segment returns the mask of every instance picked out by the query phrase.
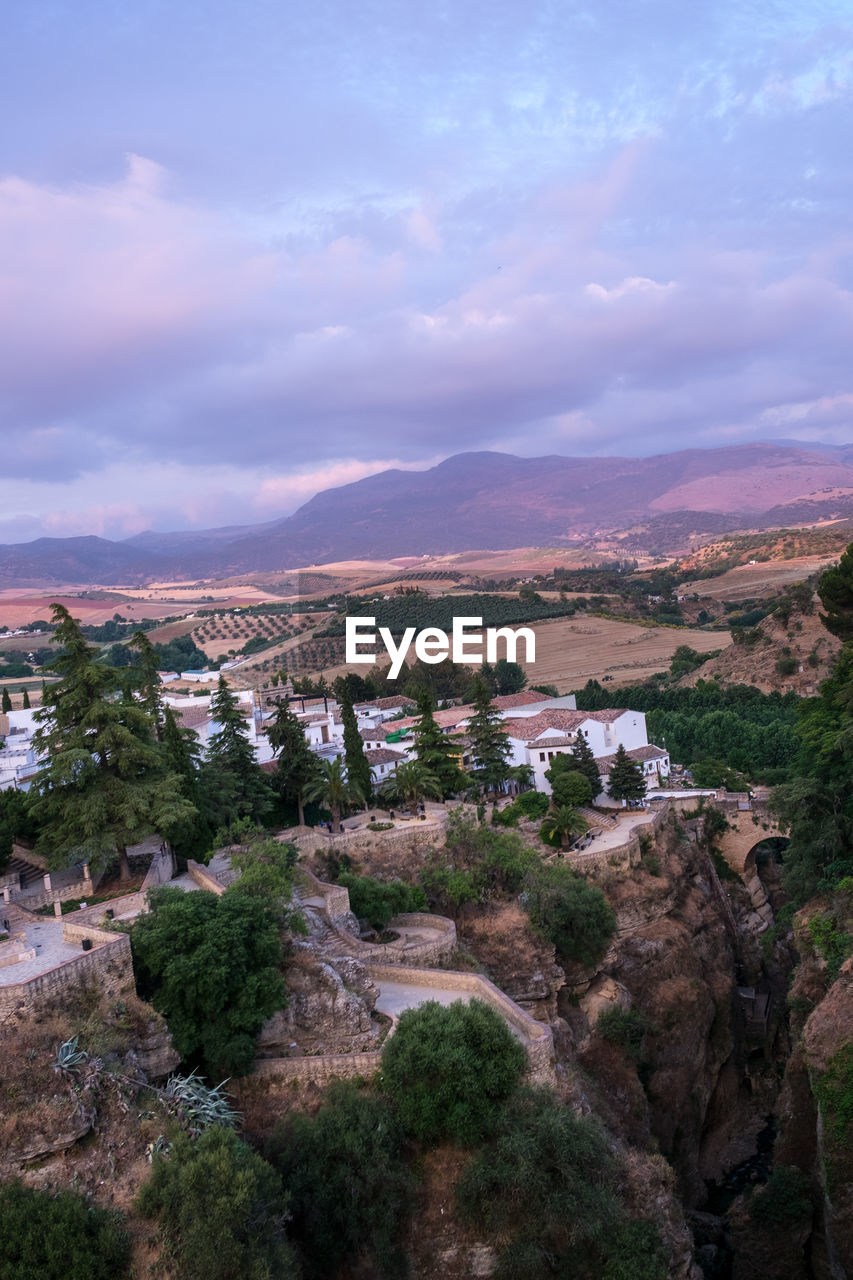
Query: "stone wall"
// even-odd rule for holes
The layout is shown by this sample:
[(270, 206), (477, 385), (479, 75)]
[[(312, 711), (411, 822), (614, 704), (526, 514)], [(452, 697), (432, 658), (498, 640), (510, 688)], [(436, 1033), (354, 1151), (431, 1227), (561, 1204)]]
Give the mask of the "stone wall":
[(573, 869), (592, 878), (601, 878), (613, 873), (630, 870), (639, 864), (642, 854), (641, 837), (649, 836), (653, 841), (667, 820), (668, 808), (662, 808), (650, 812), (646, 821), (635, 824), (624, 842), (597, 850), (591, 849), (582, 853), (573, 853), (567, 856)]
[(111, 910), (115, 918), (147, 910), (147, 890), (144, 888), (126, 895), (81, 908), (65, 917), (63, 922), (78, 923), (93, 926), (102, 924), (108, 919), (106, 911)]
[(193, 881), (202, 889), (213, 893), (217, 896), (224, 894), (225, 888), (208, 868), (188, 858), (187, 863), (187, 872)]
[(401, 849), (415, 853), (424, 853), (429, 847), (444, 842), (445, 824), (439, 820), (430, 819), (424, 822), (413, 820), (407, 824), (382, 832), (370, 832), (366, 826), (348, 830), (333, 835), (326, 831), (315, 829), (294, 835), (284, 834), (281, 838), (294, 844), (303, 855), (317, 851), (321, 853), (379, 849)]
[(0, 1021), (8, 1026), (28, 1018), (68, 990), (90, 982), (99, 986), (104, 994), (115, 997), (135, 990), (131, 957), (130, 939), (127, 935), (110, 933), (85, 924), (74, 925), (63, 922), (63, 937), (68, 942), (82, 942), (85, 937), (92, 941), (93, 948), (24, 982), (0, 988)]
[(141, 887), (143, 891), (168, 883), (174, 876), (176, 868), (176, 863), (174, 855), (171, 851), (159, 851), (155, 854)]
[(328, 883), (321, 880), (305, 867), (299, 866), (296, 873), (297, 879), (301, 881), (309, 896), (323, 897), (324, 903), (323, 910), (330, 920), (340, 919), (350, 915), (350, 903), (348, 891), (345, 887)]
[(275, 1088), (276, 1082), (286, 1085), (295, 1080), (324, 1084), (336, 1077), (342, 1078), (369, 1077), (379, 1070), (381, 1062), (381, 1049), (345, 1054), (308, 1056), (297, 1058), (257, 1059), (251, 1077), (241, 1083), (241, 1087), (256, 1081), (266, 1087)]

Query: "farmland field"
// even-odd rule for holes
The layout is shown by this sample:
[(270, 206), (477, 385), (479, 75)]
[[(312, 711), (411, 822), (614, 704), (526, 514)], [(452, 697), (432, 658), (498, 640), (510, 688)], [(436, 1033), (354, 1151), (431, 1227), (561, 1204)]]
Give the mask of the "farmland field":
[(696, 592), (700, 595), (733, 602), (768, 595), (795, 582), (800, 582), (837, 561), (838, 555), (816, 555), (799, 557), (787, 560), (774, 560), (739, 566), (711, 579), (699, 579), (682, 585), (679, 590), (686, 594)]

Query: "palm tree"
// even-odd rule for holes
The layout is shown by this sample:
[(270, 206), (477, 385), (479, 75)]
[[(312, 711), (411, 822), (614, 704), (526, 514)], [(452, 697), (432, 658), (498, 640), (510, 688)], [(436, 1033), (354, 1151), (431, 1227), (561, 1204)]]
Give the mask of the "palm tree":
[(331, 813), (333, 830), (341, 831), (341, 817), (343, 809), (352, 804), (364, 804), (364, 797), (359, 786), (347, 778), (343, 757), (339, 756), (331, 760), (319, 761), (318, 776), (307, 785), (303, 797), (309, 801), (316, 801), (325, 805)]
[(541, 829), (542, 833), (547, 836), (560, 836), (562, 849), (568, 849), (571, 836), (580, 834), (588, 829), (588, 825), (575, 808), (563, 805), (548, 813), (543, 821)]
[(391, 799), (400, 798), (408, 805), (410, 812), (414, 815), (418, 803), (422, 798), (429, 797), (439, 799), (443, 796), (439, 778), (421, 762), (416, 759), (399, 763), (394, 773), (383, 783), (381, 790), (383, 797)]

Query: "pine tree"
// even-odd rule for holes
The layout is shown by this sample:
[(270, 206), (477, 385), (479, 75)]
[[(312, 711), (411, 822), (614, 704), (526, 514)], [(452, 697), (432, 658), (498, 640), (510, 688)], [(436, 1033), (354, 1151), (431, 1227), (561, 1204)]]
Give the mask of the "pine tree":
[(432, 699), (427, 689), (422, 689), (418, 696), (418, 709), (420, 718), (414, 729), (417, 759), (438, 781), (443, 796), (448, 796), (460, 790), (464, 783), (464, 776), (459, 766), (459, 750), (441, 729), (435, 719)]
[(22, 708), (25, 709), (31, 709), (31, 704), (28, 690), (24, 689), (23, 693)]
[(485, 790), (496, 790), (506, 781), (512, 749), (504, 730), (501, 713), (494, 706), (488, 685), (478, 675), (474, 683), (473, 704), (476, 711), (468, 723), (467, 732), (471, 741), (471, 752), (474, 763), (474, 776)]
[(640, 764), (629, 757), (623, 745), (620, 743), (609, 771), (608, 792), (611, 798), (618, 801), (635, 802), (642, 800), (646, 790), (646, 781)]
[(179, 777), (169, 771), (155, 739), (152, 724), (143, 707), (135, 699), (119, 695), (116, 671), (97, 662), (97, 650), (87, 644), (78, 623), (61, 605), (53, 604), (55, 637), (64, 648), (52, 663), (61, 680), (47, 688), (43, 707), (35, 714), (40, 725), (32, 741), (43, 765), (30, 786), (30, 804), (40, 828), (40, 844), (55, 863), (74, 857), (102, 863), (118, 851), (122, 880), (130, 877), (126, 846), (196, 814), (193, 806), (181, 793)]
[(12, 704), (8, 689), (4, 684), (2, 692), (2, 700), (0, 700), (0, 709), (5, 714), (12, 710)]
[(299, 825), (304, 825), (304, 797), (307, 789), (317, 773), (318, 760), (306, 741), (303, 725), (285, 702), (277, 706), (274, 719), (269, 728), (269, 740), (277, 757), (277, 782), (286, 799), (296, 801)]
[(220, 727), (210, 739), (202, 779), (208, 801), (219, 824), (228, 828), (240, 818), (250, 818), (259, 824), (268, 816), (272, 801), (271, 789), (257, 763), (238, 700), (227, 685), (224, 676), (220, 676), (216, 693), (212, 697), (210, 707), (211, 717)]
[(344, 729), (343, 738), (347, 776), (349, 780), (363, 797), (365, 804), (369, 802), (372, 789), (372, 775), (370, 765), (365, 754), (364, 745), (357, 722), (349, 687), (344, 683), (340, 689), (341, 710)]
[(590, 784), (593, 801), (602, 789), (601, 779), (595, 757), (585, 733), (579, 729), (576, 741), (571, 750), (570, 755), (573, 761), (572, 768), (586, 776)]

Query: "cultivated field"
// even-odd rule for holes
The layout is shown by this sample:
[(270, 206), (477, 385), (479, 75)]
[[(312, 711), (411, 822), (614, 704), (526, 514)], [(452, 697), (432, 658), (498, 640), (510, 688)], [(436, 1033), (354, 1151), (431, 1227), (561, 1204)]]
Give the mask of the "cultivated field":
[(699, 579), (682, 585), (678, 591), (688, 594), (693, 592), (719, 600), (735, 601), (766, 596), (795, 582), (799, 582), (837, 562), (839, 555), (816, 555), (738, 566), (717, 577), (709, 579)]

